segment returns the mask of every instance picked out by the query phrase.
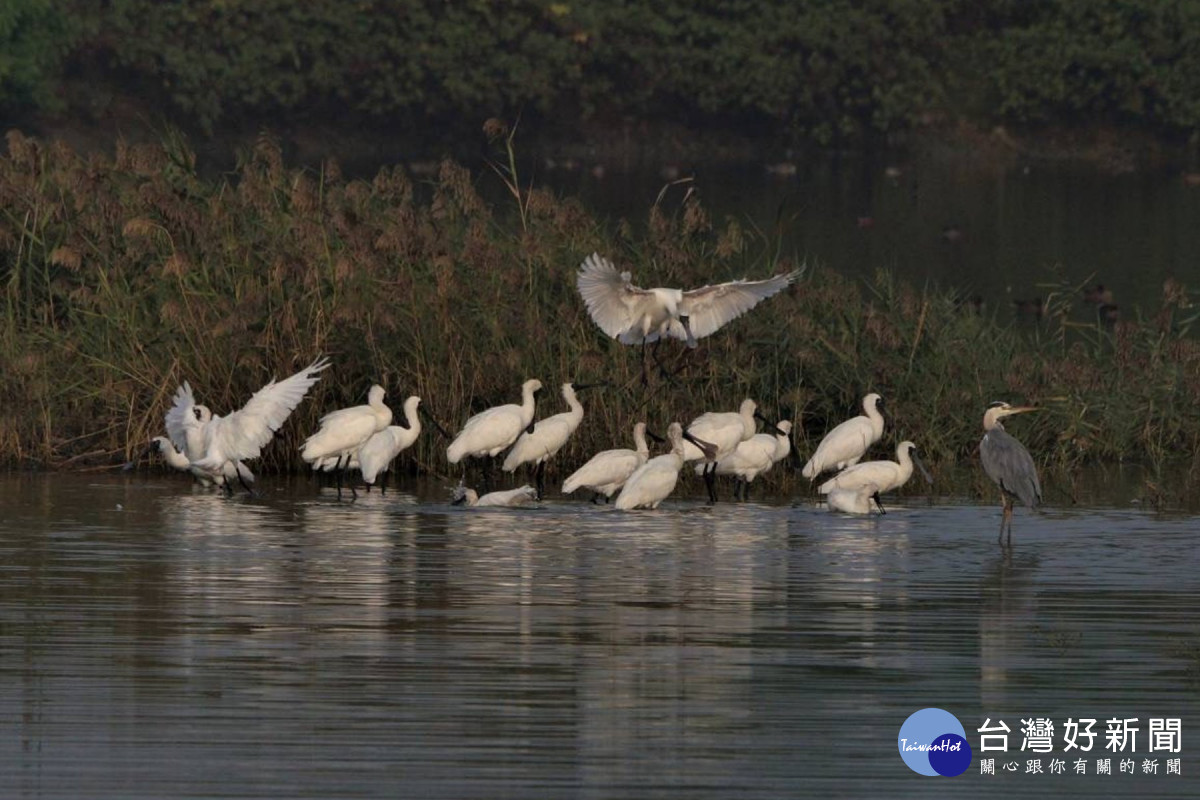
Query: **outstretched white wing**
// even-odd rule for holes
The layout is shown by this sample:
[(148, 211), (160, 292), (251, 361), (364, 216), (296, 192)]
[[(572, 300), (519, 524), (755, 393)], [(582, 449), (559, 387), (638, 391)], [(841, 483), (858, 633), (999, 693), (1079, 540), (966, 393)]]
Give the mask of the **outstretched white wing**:
[(632, 285), (630, 273), (618, 271), (612, 262), (595, 252), (584, 260), (577, 277), (577, 287), (593, 320), (609, 337), (617, 337), (629, 329), (636, 320), (635, 308), (640, 301), (648, 296), (650, 292)]
[(778, 275), (768, 279), (756, 281), (741, 280), (685, 291), (679, 307), (679, 315), (687, 318), (693, 337), (698, 339), (710, 335), (727, 323), (748, 311), (760, 302), (783, 290), (800, 276), (801, 272), (797, 270), (790, 273)]
[(254, 394), (244, 407), (225, 417), (214, 417), (208, 429), (208, 445), (205, 459), (197, 463), (201, 468), (219, 469), (225, 461), (237, 461), (256, 458), (308, 391), (320, 378), (319, 373), (330, 365), (329, 359), (319, 358), (310, 365), (283, 381), (272, 381)]
[(189, 422), (194, 423), (195, 419), (194, 411), (195, 405), (193, 393), (188, 381), (184, 381), (175, 393), (173, 405), (167, 412), (165, 416), (165, 427), (171, 442), (180, 453), (187, 453), (187, 427)]

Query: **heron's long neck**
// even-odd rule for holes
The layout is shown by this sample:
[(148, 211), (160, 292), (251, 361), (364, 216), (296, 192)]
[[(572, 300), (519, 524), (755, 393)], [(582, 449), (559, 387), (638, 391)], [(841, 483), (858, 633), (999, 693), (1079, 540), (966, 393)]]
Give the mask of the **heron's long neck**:
[(1000, 416), (990, 409), (985, 415), (983, 422), (983, 427), (985, 431), (999, 430), (1003, 431), (1004, 427), (1000, 420)]

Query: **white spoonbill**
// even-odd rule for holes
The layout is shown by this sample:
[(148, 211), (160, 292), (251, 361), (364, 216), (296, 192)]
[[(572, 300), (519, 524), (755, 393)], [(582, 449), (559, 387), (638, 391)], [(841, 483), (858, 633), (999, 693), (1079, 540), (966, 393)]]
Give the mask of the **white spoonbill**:
[(581, 423), (585, 412), (576, 394), (600, 384), (591, 384), (576, 386), (568, 382), (561, 386), (562, 397), (570, 409), (566, 412), (556, 414), (536, 422), (530, 430), (522, 431), (501, 465), (504, 472), (512, 472), (525, 463), (535, 463), (535, 484), (540, 501), (544, 491), (544, 472), (546, 461), (562, 448)]
[(685, 461), (704, 459), (706, 463), (702, 472), (711, 502), (716, 503), (715, 476), (716, 462), (731, 455), (740, 443), (753, 437), (756, 432), (756, 420), (760, 418), (755, 401), (748, 398), (743, 400), (738, 412), (707, 412), (694, 419), (686, 428), (689, 434), (711, 445), (713, 455), (708, 455), (700, 448), (686, 441), (683, 446)]
[(584, 259), (577, 277), (577, 287), (592, 319), (608, 336), (628, 345), (642, 344), (643, 378), (645, 365), (645, 345), (669, 337), (685, 341), (689, 347), (695, 347), (697, 339), (706, 337), (768, 298), (783, 290), (801, 275), (802, 269), (756, 281), (739, 280), (688, 290), (669, 288), (642, 289), (631, 284), (631, 273), (618, 271), (612, 262), (596, 253)]
[(226, 465), (221, 474), (214, 479), (208, 472), (193, 465), (194, 461), (202, 460), (205, 455), (206, 430), (212, 419), (212, 412), (205, 406), (196, 404), (190, 384), (185, 380), (175, 393), (172, 406), (166, 413), (164, 421), (169, 438), (157, 437), (152, 441), (152, 446), (156, 446), (168, 464), (174, 468), (190, 472), (196, 481), (205, 487), (218, 486), (232, 490), (232, 481), (239, 480), (248, 491), (256, 477), (241, 461)]
[(823, 472), (830, 470), (838, 470), (857, 464), (873, 444), (881, 438), (884, 427), (884, 420), (878, 408), (884, 403), (878, 393), (869, 393), (862, 400), (863, 414), (840, 423), (827, 433), (818, 446), (816, 451), (802, 469), (802, 475), (812, 481)]
[(350, 469), (360, 469), (362, 478), (368, 488), (375, 483), (377, 477), (382, 473), (381, 492), (386, 493), (387, 480), (390, 466), (400, 453), (414, 444), (423, 429), (418, 411), (421, 407), (421, 398), (414, 395), (407, 398), (402, 406), (407, 426), (391, 425), (373, 435), (360, 447), (351, 460)]
[(533, 505), (537, 500), (537, 493), (535, 489), (527, 484), (516, 489), (492, 492), (479, 496), (475, 489), (467, 488), (460, 482), (454, 491), (452, 505), (464, 505), (472, 507), (512, 507)]
[(446, 449), (447, 459), (450, 464), (458, 464), (464, 457), (493, 458), (516, 441), (523, 431), (532, 431), (536, 405), (535, 394), (543, 387), (538, 379), (529, 379), (522, 386), (522, 402), (518, 404), (508, 404), (489, 408), (469, 418), (459, 433)]
[(1003, 508), (1000, 536), (1003, 538), (1006, 525), (1008, 530), (1008, 542), (1011, 543), (1011, 528), (1014, 497), (1030, 508), (1035, 508), (1041, 503), (1042, 491), (1035, 464), (1027, 449), (1006, 431), (1000, 421), (1003, 417), (1038, 410), (1034, 407), (1017, 407), (1001, 401), (993, 402), (985, 413), (983, 424), (986, 433), (980, 443), (980, 457), (985, 472), (1001, 489)]
[(562, 493), (569, 494), (580, 488), (587, 488), (593, 491), (593, 504), (602, 495), (606, 498), (606, 502), (622, 487), (633, 472), (648, 460), (649, 452), (646, 437), (647, 433), (645, 422), (639, 422), (634, 425), (633, 434), (635, 449), (611, 449), (597, 453), (563, 482)]
[(684, 446), (690, 443), (711, 458), (712, 445), (685, 432), (677, 421), (669, 425), (667, 438), (671, 446), (671, 452), (648, 460), (634, 471), (626, 481), (614, 504), (615, 508), (625, 510), (640, 508), (656, 508), (674, 489), (684, 462)]
[(192, 472), (232, 491), (231, 480), (236, 476), (249, 491), (248, 482), (254, 478), (241, 462), (257, 457), (309, 390), (320, 378), (320, 372), (330, 365), (329, 359), (318, 358), (312, 364), (282, 381), (273, 380), (254, 394), (242, 408), (225, 416), (214, 415), (206, 406), (193, 404), (190, 387), (186, 383), (177, 391), (175, 404), (167, 414), (167, 427), (172, 439), (188, 457)]
[[(319, 422), (320, 428), (307, 438), (300, 449), (301, 457), (308, 463), (322, 462), (332, 456), (338, 457), (337, 477), (338, 497), (341, 498), (342, 479), (352, 457), (373, 435), (383, 430), (391, 423), (393, 415), (391, 409), (384, 404), (385, 390), (376, 383), (369, 388), (367, 404), (336, 410), (325, 415)], [(352, 495), (356, 497), (357, 493), (351, 484)]]
[[(912, 441), (904, 441), (897, 446), (895, 462), (886, 460), (864, 462), (848, 467), (821, 485), (817, 492), (827, 496), (836, 492), (841, 493), (836, 502), (849, 504), (851, 495), (858, 496), (865, 492), (867, 497), (874, 500), (881, 514), (885, 513), (879, 498), (880, 493), (894, 490), (904, 485), (910, 479), (915, 464), (928, 483), (932, 484), (932, 478), (919, 459), (916, 446)], [(855, 506), (862, 501), (854, 500)], [(867, 513), (861, 511), (852, 513)]]
[[(719, 460), (716, 465), (715, 475), (734, 475), (738, 481), (735, 491), (735, 500), (740, 492), (742, 499), (746, 499), (750, 484), (760, 475), (768, 471), (778, 462), (787, 457), (791, 450), (790, 439), (792, 424), (789, 420), (782, 420), (775, 424), (774, 429), (756, 434), (749, 439), (739, 443), (733, 453)], [(695, 470), (697, 475), (702, 475), (707, 465), (697, 463)]]

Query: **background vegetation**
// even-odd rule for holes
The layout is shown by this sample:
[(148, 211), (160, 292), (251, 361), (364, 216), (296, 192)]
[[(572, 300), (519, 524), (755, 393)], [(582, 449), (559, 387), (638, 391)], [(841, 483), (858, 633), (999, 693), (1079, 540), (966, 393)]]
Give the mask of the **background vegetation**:
[[(1193, 483), (1200, 474), (1200, 343), (1189, 333), (1197, 313), (1185, 287), (1168, 282), (1157, 317), (1108, 327), (1071, 325), (1065, 312), (1079, 297), (1069, 286), (1048, 299), (1049, 317), (1031, 334), (997, 322), (950, 292), (914, 289), (884, 273), (862, 286), (811, 264), (802, 282), (690, 351), (664, 344), (663, 356), (682, 371), (676, 381), (641, 382), (638, 350), (609, 341), (588, 318), (573, 284), (578, 263), (593, 250), (609, 254), (647, 285), (689, 285), (794, 268), (770, 243), (732, 219), (714, 220), (683, 187), (673, 187), (649, 210), (645, 234), (605, 227), (572, 200), (522, 188), (506, 163), (504, 129), (492, 123), (500, 148), (495, 172), (477, 176), (449, 161), (430, 182), (415, 182), (399, 168), (385, 168), (370, 180), (345, 180), (332, 161), (316, 172), (288, 167), (272, 139), (261, 139), (233, 174), (214, 181), (197, 177), (192, 154), (180, 137), (155, 145), (120, 146), (111, 158), (8, 133), (8, 156), (0, 161), (0, 364), (0, 459), (11, 465), (79, 466), (117, 464), (136, 455), (161, 428), (170, 397), (183, 379), (219, 414), (238, 407), (269, 378), (288, 375), (324, 352), (336, 362), (266, 453), (266, 468), (296, 468), (296, 446), (325, 410), (360, 402), (371, 382), (383, 382), (394, 405), (413, 392), (451, 429), (482, 407), (515, 400), (521, 381), (537, 376), (548, 386), (541, 413), (560, 410), (555, 387), (563, 381), (609, 379), (614, 385), (587, 398), (585, 423), (558, 463), (567, 470), (593, 451), (625, 442), (637, 418), (659, 427), (754, 396), (768, 414), (797, 421), (796, 447), (806, 454), (828, 427), (854, 411), (863, 392), (877, 390), (887, 398), (892, 420), (886, 447), (912, 437), (934, 463), (949, 467), (974, 459), (983, 409), (993, 399), (1038, 403), (1046, 409), (1014, 425), (1045, 468), (1127, 460), (1158, 467), (1184, 459)], [(414, 451), (417, 464), (444, 472), (444, 442), (429, 432)], [(490, 208), (475, 191), (482, 180), (504, 180), (512, 189), (512, 204)]]
[(206, 129), (242, 123), (373, 120), (411, 136), (421, 131), (433, 138), (464, 123), (470, 134), (487, 115), (535, 117), (539, 130), (554, 122), (577, 132), (591, 124), (662, 119), (695, 127), (726, 125), (788, 139), (846, 143), (922, 126), (958, 122), (1130, 126), (1170, 138), (1193, 139), (1200, 124), (1200, 4), (1193, 0), (922, 0), (662, 0), (505, 0), (304, 0), (108, 0), (11, 0), (0, 12), (0, 106), (20, 115), (39, 108), (105, 114), (124, 99), (139, 97), (139, 108)]

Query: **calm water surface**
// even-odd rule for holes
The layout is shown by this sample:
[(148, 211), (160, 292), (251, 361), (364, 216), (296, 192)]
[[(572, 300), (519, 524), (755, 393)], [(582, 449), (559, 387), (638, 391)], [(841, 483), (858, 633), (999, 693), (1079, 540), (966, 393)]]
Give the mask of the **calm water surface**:
[[(0, 477), (0, 795), (6, 798), (331, 797), (498, 798), (1117, 796), (1196, 797), (1200, 783), (1200, 520), (1119, 509), (1050, 509), (1038, 517), (1019, 512), (1011, 552), (996, 547), (997, 509), (911, 500), (881, 518), (859, 519), (829, 514), (803, 500), (706, 507), (697, 499), (677, 499), (657, 512), (629, 514), (558, 499), (530, 511), (450, 508), (443, 498), (396, 491), (343, 504), (307, 485), (267, 484), (264, 497), (228, 499), (191, 488), (185, 478)], [(908, 771), (895, 749), (900, 725), (912, 712), (929, 705), (945, 708), (962, 720), (973, 748), (985, 718), (1006, 720), (1021, 773), (980, 776), (979, 756), (960, 778), (925, 778)], [(1098, 717), (1100, 734), (1090, 760), (1104, 755), (1104, 719), (1138, 716), (1137, 775), (1096, 776), (1024, 774), (1020, 719)], [(1157, 775), (1142, 775), (1148, 717), (1182, 717), (1181, 776), (1169, 775), (1161, 752)]]

